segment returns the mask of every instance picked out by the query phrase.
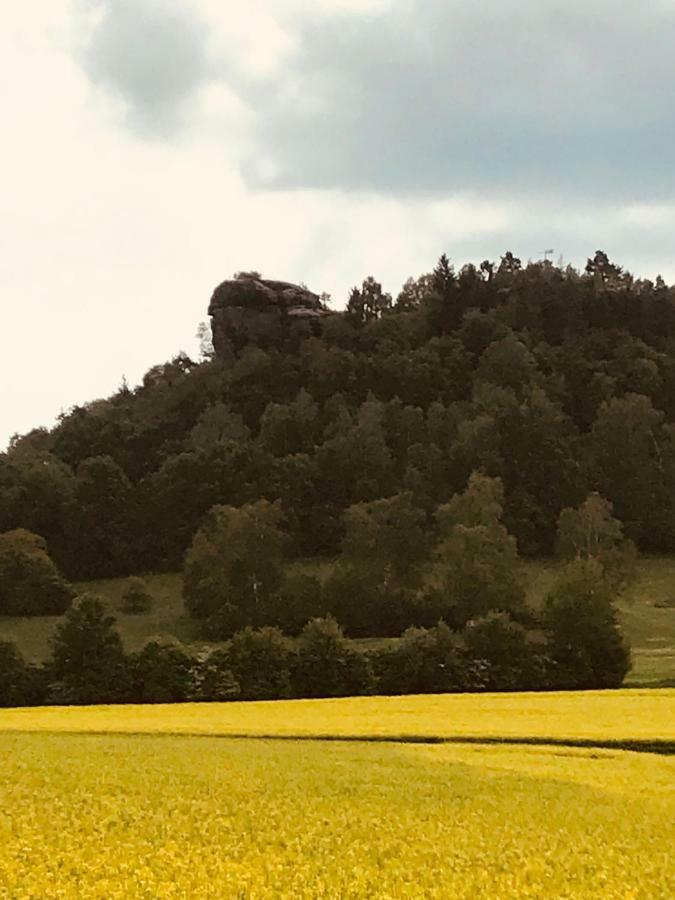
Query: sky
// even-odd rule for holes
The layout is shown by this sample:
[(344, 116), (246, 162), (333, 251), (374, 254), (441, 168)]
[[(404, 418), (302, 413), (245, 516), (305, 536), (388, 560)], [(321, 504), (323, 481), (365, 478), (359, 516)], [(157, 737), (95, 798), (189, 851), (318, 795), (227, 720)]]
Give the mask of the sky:
[(430, 270), (443, 251), (459, 266), (512, 251), (524, 260), (540, 258), (545, 249), (581, 268), (598, 248), (638, 276), (675, 281), (675, 53), (675, 0), (645, 0), (619, 5), (609, 0), (235, 0), (24, 0), (3, 7), (0, 35), (0, 336), (0, 450), (13, 434), (52, 424), (59, 412), (116, 391), (124, 377), (133, 386), (150, 367), (182, 351), (197, 354), (196, 332), (214, 287), (237, 271), (250, 269), (330, 293), (337, 309), (345, 304), (350, 287), (373, 274), (394, 296), (407, 278)]

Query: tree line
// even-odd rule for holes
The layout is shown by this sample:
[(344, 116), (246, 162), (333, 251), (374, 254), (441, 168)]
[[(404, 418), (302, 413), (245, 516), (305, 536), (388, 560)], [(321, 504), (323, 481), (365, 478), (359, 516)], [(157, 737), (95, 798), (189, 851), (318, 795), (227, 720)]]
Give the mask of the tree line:
[[(147, 644), (139, 653), (128, 655), (97, 597), (77, 596), (55, 568), (40, 539), (21, 530), (0, 535), (0, 612), (21, 612), (16, 605), (44, 594), (51, 612), (68, 611), (54, 634), (51, 659), (42, 666), (28, 666), (10, 644), (0, 645), (0, 705), (185, 701), (461, 691), (617, 687), (631, 664), (629, 650), (619, 630), (613, 600), (632, 577), (635, 550), (605, 499), (593, 494), (577, 509), (566, 509), (559, 516), (557, 546), (563, 565), (560, 577), (538, 610), (526, 605), (519, 577), (515, 542), (501, 523), (503, 493), (500, 481), (474, 473), (466, 489), (438, 510), (440, 562), (431, 585), (423, 577), (425, 535), (420, 514), (407, 494), (348, 509), (342, 555), (323, 584), (316, 576), (284, 570), (280, 508), (263, 500), (239, 508), (215, 506), (199, 530), (185, 559), (185, 603), (208, 637), (227, 641), (215, 651), (193, 657), (178, 645)], [(125, 612), (142, 613), (153, 603), (140, 579), (130, 579), (124, 598)], [(400, 639), (366, 650), (346, 637), (336, 615), (352, 635), (401, 635)]]

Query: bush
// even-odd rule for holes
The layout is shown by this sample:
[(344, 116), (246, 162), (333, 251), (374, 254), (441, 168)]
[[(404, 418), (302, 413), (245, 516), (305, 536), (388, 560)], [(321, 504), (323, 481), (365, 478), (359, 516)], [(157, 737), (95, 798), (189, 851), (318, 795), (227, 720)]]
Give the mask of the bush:
[(45, 541), (37, 535), (23, 529), (18, 529), (0, 535), (0, 615), (21, 616), (61, 615), (66, 611), (74, 595), (72, 587), (62, 578), (48, 554)]
[(374, 678), (371, 663), (367, 656), (353, 648), (344, 637), (341, 629), (333, 617), (312, 619), (304, 628), (298, 640), (298, 653), (294, 676), (295, 694), (301, 697), (326, 697), (359, 695), (373, 692)]
[(128, 581), (122, 597), (121, 611), (127, 614), (137, 615), (147, 613), (153, 608), (154, 602), (153, 596), (149, 591), (146, 583), (142, 578), (136, 577), (130, 577)]
[(544, 646), (538, 645), (532, 632), (528, 632), (522, 625), (512, 620), (508, 613), (490, 612), (487, 616), (469, 623), (466, 627), (464, 637), (469, 653), (472, 657), (485, 663), (485, 687), (489, 690), (501, 691), (516, 690), (539, 690), (547, 687), (547, 663)]
[(379, 650), (375, 655), (373, 662), (378, 678), (378, 692), (386, 694), (439, 693), (481, 689), (484, 685), (481, 669), (468, 658), (461, 636), (452, 631), (444, 622), (440, 622), (434, 627), (429, 629), (414, 627), (409, 628), (395, 646)]
[(226, 652), (221, 649), (212, 652), (204, 658), (195, 661), (191, 673), (190, 699), (197, 702), (214, 701), (222, 702), (237, 699), (241, 693), (239, 684), (230, 669)]
[(0, 707), (32, 706), (40, 704), (44, 697), (44, 687), (41, 669), (27, 664), (15, 646), (8, 642), (0, 641)]
[(133, 682), (134, 699), (143, 703), (163, 703), (180, 702), (190, 699), (192, 682), (193, 659), (177, 647), (152, 641), (130, 660)]
[(283, 635), (277, 628), (265, 627), (257, 631), (247, 627), (233, 636), (225, 650), (225, 657), (229, 669), (239, 685), (241, 698), (248, 700), (273, 699), (290, 697), (292, 692), (291, 675), (293, 667), (294, 647), (292, 641)]

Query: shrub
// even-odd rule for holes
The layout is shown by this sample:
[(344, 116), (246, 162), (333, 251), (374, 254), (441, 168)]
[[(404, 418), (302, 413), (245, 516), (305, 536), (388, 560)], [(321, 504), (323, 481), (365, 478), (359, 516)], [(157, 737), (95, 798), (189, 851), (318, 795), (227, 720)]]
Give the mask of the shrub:
[(146, 613), (150, 611), (154, 604), (153, 596), (149, 591), (146, 583), (142, 578), (136, 577), (130, 577), (127, 582), (122, 599), (121, 611), (127, 614), (137, 615)]
[(0, 641), (0, 707), (28, 706), (40, 704), (44, 696), (44, 688), (41, 669), (27, 664), (15, 646), (8, 642)]
[(0, 535), (0, 615), (19, 616), (60, 615), (69, 607), (74, 594), (72, 587), (62, 578), (48, 554), (45, 541), (41, 537), (23, 529), (18, 529)]
[(294, 676), (295, 693), (302, 697), (324, 697), (357, 695), (370, 693), (375, 685), (371, 663), (367, 656), (353, 648), (344, 637), (342, 630), (333, 617), (312, 619), (304, 628), (298, 640), (298, 653)]
[(192, 680), (193, 659), (176, 646), (161, 643), (157, 641), (152, 641), (130, 660), (134, 689), (134, 697), (138, 702), (149, 703), (163, 703), (180, 702), (190, 699)]
[(512, 690), (539, 690), (546, 686), (547, 673), (545, 647), (536, 644), (534, 634), (528, 631), (520, 624), (512, 620), (508, 613), (492, 611), (482, 618), (468, 623), (463, 634), (468, 651), (472, 657), (485, 663), (485, 687), (489, 690), (503, 691)]
[(216, 701), (220, 702), (237, 699), (241, 692), (239, 684), (230, 669), (227, 654), (224, 650), (220, 649), (210, 653), (204, 658), (195, 660), (191, 672), (190, 699), (196, 701)]
[(246, 628), (236, 633), (229, 642), (225, 650), (225, 657), (229, 669), (239, 685), (241, 698), (249, 700), (285, 698), (292, 696), (291, 677), (293, 665), (294, 649), (292, 641), (283, 635), (277, 628), (264, 627), (259, 630)]
[(439, 693), (481, 689), (484, 685), (480, 666), (476, 666), (467, 656), (462, 638), (441, 621), (431, 629), (410, 627), (395, 646), (378, 651), (375, 656), (374, 663), (378, 679), (378, 691), (385, 694)]

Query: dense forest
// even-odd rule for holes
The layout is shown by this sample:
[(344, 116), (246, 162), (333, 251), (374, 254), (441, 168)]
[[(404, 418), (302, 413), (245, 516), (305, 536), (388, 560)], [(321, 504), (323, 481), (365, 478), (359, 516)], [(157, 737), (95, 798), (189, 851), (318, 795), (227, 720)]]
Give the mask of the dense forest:
[[(373, 277), (351, 291), (346, 310), (312, 319), (256, 315), (214, 349), (206, 339), (198, 362), (183, 354), (150, 370), (135, 390), (123, 384), (113, 396), (67, 411), (52, 430), (39, 429), (15, 438), (0, 459), (0, 533), (13, 533), (5, 548), (31, 544), (33, 555), (48, 555), (67, 579), (78, 581), (184, 568), (186, 607), (214, 636), (227, 637), (242, 627), (275, 625), (297, 634), (311, 615), (334, 614), (351, 635), (400, 634), (407, 626), (431, 626), (441, 618), (457, 629), (497, 609), (529, 628), (534, 625), (512, 574), (519, 556), (552, 555), (571, 542), (568, 559), (598, 556), (583, 545), (592, 530), (597, 547), (616, 554), (607, 569), (609, 582), (621, 582), (631, 551), (671, 553), (675, 550), (675, 290), (662, 281), (637, 280), (598, 250), (582, 272), (541, 261), (524, 265), (509, 252), (497, 264), (465, 265), (457, 271), (443, 255), (432, 272), (408, 281), (394, 300)], [(280, 560), (340, 556), (342, 562), (325, 585), (302, 575), (290, 580), (280, 570)], [(449, 572), (430, 587), (420, 571), (439, 559)], [(63, 587), (55, 582), (49, 603), (68, 606)], [(13, 614), (36, 614), (14, 598)]]
[(636, 280), (598, 252), (583, 274), (542, 261), (524, 266), (509, 253), (497, 265), (465, 266), (456, 273), (444, 256), (432, 273), (407, 282), (394, 302), (372, 278), (351, 293), (346, 313), (325, 318), (319, 330), (299, 321), (282, 332), (256, 334), (225, 358), (195, 362), (182, 355), (149, 371), (138, 389), (122, 386), (112, 397), (69, 410), (51, 431), (40, 429), (15, 439), (0, 460), (0, 532), (21, 527), (43, 536), (62, 570), (76, 580), (181, 566), (184, 554), (209, 509), (218, 503), (237, 506), (263, 498), (281, 503), (292, 554), (335, 555), (343, 535), (342, 514), (352, 505), (409, 491), (426, 517), (465, 487), (472, 470), (501, 479), (504, 491), (504, 523), (525, 556), (552, 553), (560, 510), (578, 505), (593, 490), (610, 500), (628, 536), (644, 551), (673, 552), (675, 538), (675, 291), (664, 283)]

